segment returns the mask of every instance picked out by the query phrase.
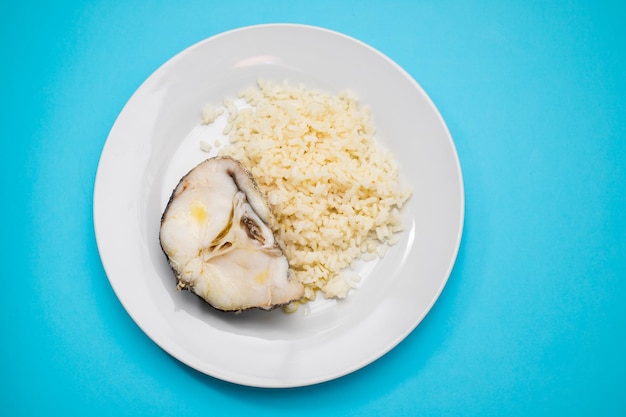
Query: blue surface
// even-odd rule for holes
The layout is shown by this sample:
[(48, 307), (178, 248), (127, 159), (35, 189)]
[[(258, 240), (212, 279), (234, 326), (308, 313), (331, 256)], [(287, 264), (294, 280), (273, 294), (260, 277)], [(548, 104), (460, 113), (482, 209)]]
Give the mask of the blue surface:
[[(0, 14), (1, 75), (0, 240), (3, 285), (0, 294), (0, 415), (174, 416), (241, 415), (358, 416), (403, 415), (499, 416), (526, 415), (626, 415), (626, 28), (625, 4), (594, 1), (532, 2), (335, 1), (225, 2), (189, 1), (97, 1), (11, 2)], [(117, 300), (105, 276), (96, 247), (92, 221), (92, 192), (99, 154), (115, 118), (136, 88), (161, 64), (187, 46), (222, 31), (252, 24), (274, 22), (306, 23), (344, 32), (374, 46), (403, 66), (428, 92), (447, 122), (458, 149), (466, 186), (466, 223), (458, 260), (445, 290), (429, 315), (405, 341), (377, 362), (344, 378), (312, 387), (284, 390), (250, 389), (215, 380), (186, 367), (162, 351), (139, 330)]]

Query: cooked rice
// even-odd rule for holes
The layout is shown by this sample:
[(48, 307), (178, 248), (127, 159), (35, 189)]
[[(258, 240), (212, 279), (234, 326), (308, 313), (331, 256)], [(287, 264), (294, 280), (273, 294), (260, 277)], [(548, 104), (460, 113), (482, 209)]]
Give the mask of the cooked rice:
[[(267, 198), (275, 217), (272, 227), (283, 246), (295, 277), (306, 286), (305, 301), (314, 299), (319, 289), (328, 298), (344, 298), (351, 288), (356, 287), (361, 277), (350, 268), (357, 259), (367, 260), (384, 256), (387, 246), (397, 241), (396, 233), (402, 230), (399, 210), (411, 195), (411, 190), (399, 184), (397, 164), (391, 154), (374, 140), (375, 131), (369, 109), (361, 105), (352, 93), (345, 91), (334, 94), (307, 89), (302, 85), (293, 86), (286, 82), (280, 84), (259, 80), (258, 85), (242, 91), (239, 96), (248, 104), (238, 108), (233, 100), (226, 100), (224, 105), (228, 114), (228, 122), (224, 131), (231, 141), (219, 153), (239, 159), (252, 173)], [(204, 116), (214, 116), (213, 109)]]

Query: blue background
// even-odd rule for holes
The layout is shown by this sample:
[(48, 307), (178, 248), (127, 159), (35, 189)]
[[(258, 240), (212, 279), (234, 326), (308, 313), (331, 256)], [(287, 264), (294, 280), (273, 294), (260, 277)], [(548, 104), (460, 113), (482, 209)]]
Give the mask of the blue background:
[[(96, 1), (10, 2), (0, 13), (1, 76), (0, 111), (0, 251), (2, 286), (0, 293), (0, 414), (4, 416), (47, 415), (205, 416), (210, 415), (300, 416), (453, 415), (476, 416), (569, 415), (626, 415), (626, 9), (623, 2), (583, 1), (275, 1)], [(95, 242), (92, 213), (93, 184), (100, 152), (118, 113), (140, 83), (169, 58), (192, 44), (223, 31), (247, 25), (276, 22), (305, 23), (340, 31), (372, 45), (399, 63), (423, 86), (440, 110), (454, 138), (462, 165), (466, 190), (466, 223), (458, 260), (446, 288), (430, 314), (396, 349), (366, 368), (329, 383), (297, 389), (273, 390), (240, 387), (200, 374), (167, 355), (139, 330), (116, 298), (103, 271)]]

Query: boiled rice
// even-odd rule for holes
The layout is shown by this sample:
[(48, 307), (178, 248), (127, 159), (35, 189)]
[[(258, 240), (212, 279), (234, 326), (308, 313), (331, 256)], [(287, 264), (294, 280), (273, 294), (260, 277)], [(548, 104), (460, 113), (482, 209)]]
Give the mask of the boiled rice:
[[(283, 246), (295, 278), (305, 285), (305, 301), (314, 299), (319, 289), (328, 298), (343, 298), (361, 280), (356, 271), (349, 269), (357, 259), (368, 260), (386, 255), (387, 247), (398, 240), (397, 234), (402, 228), (399, 210), (411, 195), (411, 190), (399, 182), (397, 164), (391, 153), (374, 140), (375, 130), (369, 109), (361, 105), (355, 95), (346, 90), (335, 94), (308, 89), (303, 85), (291, 85), (286, 81), (280, 84), (259, 80), (257, 85), (244, 90), (238, 96), (248, 104), (238, 107), (233, 100), (225, 100), (224, 106), (228, 114), (228, 121), (224, 131), (231, 141), (220, 150), (220, 155), (227, 155), (239, 160), (251, 171), (268, 200), (275, 217), (272, 227)], [(206, 107), (203, 120), (212, 123), (217, 111)]]

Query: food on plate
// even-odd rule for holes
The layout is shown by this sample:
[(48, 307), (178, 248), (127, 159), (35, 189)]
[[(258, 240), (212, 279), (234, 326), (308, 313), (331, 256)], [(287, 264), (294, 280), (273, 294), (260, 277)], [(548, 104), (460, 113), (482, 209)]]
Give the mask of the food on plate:
[(189, 290), (198, 295), (216, 309), (226, 311), (239, 311), (255, 308), (270, 310), (299, 299), (304, 295), (304, 286), (291, 276), (287, 258), (269, 226), (272, 222), (272, 214), (252, 175), (236, 160), (227, 157), (209, 158), (198, 165), (182, 178), (174, 190), (162, 215), (159, 238), (161, 246), (177, 279), (177, 288)]
[[(400, 209), (411, 196), (411, 189), (399, 181), (398, 166), (392, 154), (374, 139), (375, 130), (369, 109), (363, 106), (355, 96), (348, 91), (332, 94), (284, 82), (279, 84), (260, 80), (257, 85), (241, 91), (238, 102), (226, 99), (224, 116), (228, 121), (224, 130), (229, 140), (218, 154), (235, 158), (251, 171), (261, 190), (266, 195), (273, 217), (269, 224), (283, 245), (295, 280), (305, 286), (304, 302), (314, 299), (320, 290), (326, 298), (344, 298), (361, 278), (354, 267), (356, 261), (382, 257), (389, 246), (395, 243), (402, 228)], [(204, 121), (210, 124), (214, 119), (215, 109), (204, 110)]]

